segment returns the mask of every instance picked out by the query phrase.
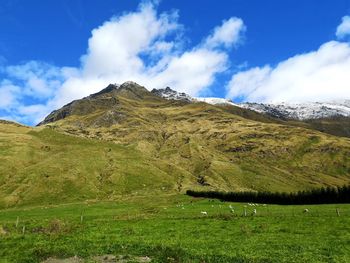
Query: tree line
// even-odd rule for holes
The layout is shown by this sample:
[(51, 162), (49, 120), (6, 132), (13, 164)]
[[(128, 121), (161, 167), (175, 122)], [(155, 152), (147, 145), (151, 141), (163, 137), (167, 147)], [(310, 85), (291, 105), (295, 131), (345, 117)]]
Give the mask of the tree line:
[(265, 191), (261, 192), (246, 191), (240, 192), (231, 192), (209, 191), (199, 191), (187, 190), (186, 194), (193, 197), (201, 197), (208, 198), (219, 199), (223, 201), (240, 202), (260, 203), (269, 204), (294, 205), (303, 204), (321, 204), (344, 203), (350, 203), (350, 184), (349, 186), (333, 187), (325, 187), (304, 191), (293, 192), (289, 193), (285, 192), (269, 192)]

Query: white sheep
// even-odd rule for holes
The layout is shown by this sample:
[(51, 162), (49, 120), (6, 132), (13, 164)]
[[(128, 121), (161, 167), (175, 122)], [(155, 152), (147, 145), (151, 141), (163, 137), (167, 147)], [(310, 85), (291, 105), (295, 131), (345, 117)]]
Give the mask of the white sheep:
[(202, 216), (203, 215), (207, 215), (206, 216), (209, 214), (205, 211), (201, 211)]
[(254, 208), (252, 214), (253, 216), (257, 214), (257, 210), (255, 209)]
[(302, 211), (305, 213), (308, 213), (309, 211), (310, 210), (306, 208)]

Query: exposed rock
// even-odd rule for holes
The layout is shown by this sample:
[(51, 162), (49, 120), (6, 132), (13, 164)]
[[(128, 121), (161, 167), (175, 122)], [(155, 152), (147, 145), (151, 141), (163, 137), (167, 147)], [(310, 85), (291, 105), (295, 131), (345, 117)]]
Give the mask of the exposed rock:
[(164, 88), (166, 89), (153, 89), (151, 92), (156, 95), (163, 98), (170, 100), (178, 100), (182, 101), (191, 102), (192, 100), (192, 98), (188, 95), (186, 93), (180, 92), (175, 91), (168, 87)]

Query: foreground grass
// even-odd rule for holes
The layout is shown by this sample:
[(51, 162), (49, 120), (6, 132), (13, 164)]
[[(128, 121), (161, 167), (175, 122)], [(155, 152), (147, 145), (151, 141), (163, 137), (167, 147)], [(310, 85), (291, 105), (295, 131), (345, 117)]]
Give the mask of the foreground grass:
[[(0, 262), (39, 262), (49, 257), (66, 258), (76, 255), (89, 261), (95, 256), (108, 254), (121, 255), (148, 256), (155, 262), (346, 262), (350, 261), (350, 205), (285, 206), (269, 205), (252, 206), (241, 203), (225, 203), (204, 199), (194, 199), (186, 196), (174, 195), (164, 196), (124, 198), (116, 202), (82, 203), (55, 206), (0, 210)], [(258, 211), (256, 216), (251, 215), (254, 208)], [(309, 208), (309, 213), (302, 213), (305, 208)], [(234, 213), (230, 210), (229, 204), (235, 209)], [(340, 217), (336, 213), (336, 207), (340, 212)], [(208, 216), (200, 214), (206, 210)], [(248, 212), (244, 217), (244, 210)]]

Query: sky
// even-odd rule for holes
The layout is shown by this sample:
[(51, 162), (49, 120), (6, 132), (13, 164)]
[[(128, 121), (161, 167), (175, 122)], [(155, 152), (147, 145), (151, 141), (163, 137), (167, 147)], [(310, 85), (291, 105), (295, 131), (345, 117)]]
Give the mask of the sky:
[(146, 0), (142, 1), (124, 0), (59, 0), (53, 1), (31, 0), (1, 0), (0, 5), (0, 119), (11, 120), (34, 126), (53, 110), (59, 108), (73, 100), (82, 98), (103, 89), (110, 83), (120, 84), (129, 80), (137, 82), (149, 89), (170, 87), (175, 90), (188, 93), (193, 96), (226, 98), (238, 102), (285, 102), (330, 101), (350, 98), (350, 0), (224, 0), (220, 1), (208, 0), (195, 1), (175, 0)]

